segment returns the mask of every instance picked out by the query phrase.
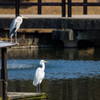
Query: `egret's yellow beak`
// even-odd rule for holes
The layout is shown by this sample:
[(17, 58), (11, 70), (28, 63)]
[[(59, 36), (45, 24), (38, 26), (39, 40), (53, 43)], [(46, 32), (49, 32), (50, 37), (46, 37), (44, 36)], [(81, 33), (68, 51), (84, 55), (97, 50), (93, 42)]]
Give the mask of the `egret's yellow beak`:
[(50, 63), (48, 61), (44, 61), (46, 63)]

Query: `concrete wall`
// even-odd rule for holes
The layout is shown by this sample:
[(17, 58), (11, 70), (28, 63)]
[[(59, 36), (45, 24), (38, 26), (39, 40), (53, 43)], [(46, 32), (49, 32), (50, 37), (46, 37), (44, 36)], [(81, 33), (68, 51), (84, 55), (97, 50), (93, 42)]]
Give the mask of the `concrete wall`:
[[(21, 27), (22, 28), (42, 28), (46, 29), (44, 28), (48, 29), (46, 28), (51, 29), (65, 29), (80, 30), (100, 30), (100, 18), (99, 14), (98, 16), (90, 17), (92, 16), (87, 16), (87, 19), (86, 16), (76, 16), (75, 18), (73, 17), (74, 18), (63, 17), (55, 15), (54, 16), (46, 15), (39, 15), (41, 16), (35, 15), (25, 15), (29, 18), (28, 19), (24, 19), (22, 24)], [(11, 21), (12, 21), (14, 16), (8, 15), (7, 16), (1, 15), (0, 18), (0, 28), (9, 28), (10, 26)]]

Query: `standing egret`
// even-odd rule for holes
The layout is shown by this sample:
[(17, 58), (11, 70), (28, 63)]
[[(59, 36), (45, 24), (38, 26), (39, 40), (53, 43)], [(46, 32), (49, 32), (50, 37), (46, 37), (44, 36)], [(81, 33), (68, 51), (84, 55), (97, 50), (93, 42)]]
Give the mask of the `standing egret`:
[(36, 86), (37, 86), (37, 93), (38, 91), (38, 84), (39, 86), (39, 93), (40, 91), (40, 85), (45, 75), (45, 71), (44, 73), (45, 67), (45, 63), (50, 63), (44, 60), (41, 60), (40, 63), (41, 66), (42, 64), (42, 69), (41, 67), (37, 68), (33, 82), (33, 85)]
[(12, 43), (12, 38), (15, 34), (16, 42), (17, 44), (17, 32), (20, 27), (21, 23), (22, 25), (23, 19), (23, 18), (27, 18), (22, 16), (22, 15), (17, 16), (12, 22), (11, 21), (9, 36), (10, 34), (11, 41)]

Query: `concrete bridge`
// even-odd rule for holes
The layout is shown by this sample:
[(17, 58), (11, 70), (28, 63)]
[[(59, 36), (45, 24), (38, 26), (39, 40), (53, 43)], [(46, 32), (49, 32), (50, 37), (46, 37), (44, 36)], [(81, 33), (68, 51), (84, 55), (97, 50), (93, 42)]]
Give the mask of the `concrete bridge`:
[[(63, 17), (60, 15), (22, 15), (28, 17), (28, 19), (24, 19), (23, 24), (22, 22), (21, 28), (29, 28), (27, 29), (33, 28), (50, 29), (54, 29), (53, 33), (52, 31), (52, 36), (54, 40), (63, 40), (65, 45), (65, 47), (75, 47), (77, 46), (77, 42), (80, 40), (99, 40), (100, 38), (100, 15), (74, 15), (71, 17)], [(0, 15), (0, 28), (2, 29), (11, 27), (10, 26), (11, 21), (15, 18), (15, 15)], [(99, 46), (100, 44), (98, 44), (99, 42), (97, 43), (96, 41), (96, 45), (94, 42), (95, 45)], [(71, 41), (71, 45), (69, 42), (67, 41)]]
[[(23, 15), (29, 18), (28, 19), (24, 19), (23, 24), (22, 22), (21, 28), (45, 28), (54, 29), (52, 28), (59, 29), (68, 28), (74, 30), (100, 30), (100, 15), (74, 15), (71, 17), (63, 17), (60, 15)], [(0, 28), (9, 28), (11, 22), (15, 17), (15, 15), (0, 15)]]

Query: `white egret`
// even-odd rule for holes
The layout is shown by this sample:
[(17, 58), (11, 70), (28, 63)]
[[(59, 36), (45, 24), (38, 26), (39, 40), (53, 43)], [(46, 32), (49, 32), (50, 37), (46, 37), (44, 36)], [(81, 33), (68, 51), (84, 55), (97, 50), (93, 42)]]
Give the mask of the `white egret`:
[(27, 18), (25, 17), (24, 17), (21, 15), (18, 16), (11, 22), (10, 27), (10, 32), (9, 33), (11, 40), (12, 43), (12, 38), (15, 34), (16, 42), (17, 44), (17, 32), (20, 27), (21, 23), (22, 25), (23, 19), (23, 18)]
[(40, 89), (40, 85), (45, 75), (45, 71), (44, 73), (45, 67), (45, 63), (50, 63), (44, 60), (41, 60), (40, 63), (41, 66), (42, 64), (42, 69), (41, 67), (37, 68), (33, 82), (33, 85), (36, 86), (37, 86), (37, 89), (36, 89), (38, 93), (38, 86), (39, 84), (39, 92), (41, 92)]

